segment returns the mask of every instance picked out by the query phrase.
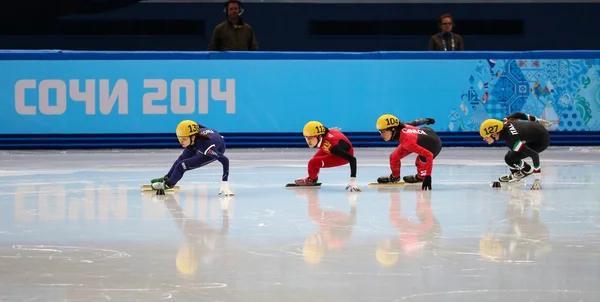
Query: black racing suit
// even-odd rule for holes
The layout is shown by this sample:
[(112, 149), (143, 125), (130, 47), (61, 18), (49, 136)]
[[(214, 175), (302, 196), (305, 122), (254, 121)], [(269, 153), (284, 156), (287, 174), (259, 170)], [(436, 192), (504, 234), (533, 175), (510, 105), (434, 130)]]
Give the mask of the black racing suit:
[(550, 140), (549, 133), (543, 125), (537, 122), (525, 122), (515, 121), (505, 123), (504, 127), (500, 133), (499, 140), (505, 140), (507, 146), (510, 150), (505, 156), (505, 162), (514, 170), (521, 170), (530, 171), (530, 166), (522, 161), (524, 158), (531, 157), (535, 171), (540, 172), (540, 165), (539, 154), (549, 146)]

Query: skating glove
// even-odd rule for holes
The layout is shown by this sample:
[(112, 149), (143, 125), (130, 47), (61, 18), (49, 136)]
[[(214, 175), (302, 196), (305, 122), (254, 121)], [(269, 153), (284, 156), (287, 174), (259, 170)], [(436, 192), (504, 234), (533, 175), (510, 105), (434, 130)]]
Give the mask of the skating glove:
[(228, 185), (228, 182), (226, 181), (222, 181), (220, 190), (219, 195), (226, 196), (232, 196), (235, 194), (229, 189)]
[(553, 124), (553, 122), (546, 120), (538, 118), (537, 117), (537, 122), (541, 123), (544, 127), (551, 127)]
[(435, 119), (431, 118), (426, 118), (427, 122), (428, 125), (432, 125), (435, 124)]
[(422, 183), (422, 190), (430, 190), (432, 189), (431, 180), (431, 176), (425, 176)]
[(345, 189), (347, 190), (350, 189), (349, 191), (352, 192), (361, 192), (361, 191), (358, 187), (356, 183), (356, 179), (355, 177), (351, 177), (350, 180)]

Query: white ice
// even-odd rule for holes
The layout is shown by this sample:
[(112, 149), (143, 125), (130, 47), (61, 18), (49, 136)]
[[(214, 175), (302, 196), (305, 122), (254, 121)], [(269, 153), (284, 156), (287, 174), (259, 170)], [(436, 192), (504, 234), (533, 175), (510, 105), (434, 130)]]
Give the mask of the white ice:
[[(236, 196), (222, 199), (218, 195), (222, 169), (218, 162), (184, 174), (179, 193), (157, 196), (140, 192), (139, 186), (165, 174), (181, 150), (4, 151), (0, 152), (0, 178), (3, 186), (0, 201), (0, 301), (151, 301), (163, 299), (186, 301), (598, 301), (600, 272), (600, 147), (552, 147), (541, 154), (543, 190), (530, 192), (531, 178), (523, 183), (492, 188), (489, 183), (508, 170), (503, 161), (507, 148), (445, 148), (434, 163), (432, 192), (422, 192), (417, 184), (393, 189), (368, 188), (367, 184), (389, 173), (388, 158), (393, 148), (357, 148), (358, 182), (363, 192), (349, 195), (344, 189), (349, 179), (349, 166), (321, 170), (319, 179), (324, 185), (318, 189), (286, 189), (283, 185), (306, 175), (306, 164), (315, 150), (305, 149), (231, 149), (226, 154), (230, 159), (230, 185)], [(402, 161), (402, 175), (415, 173), (413, 154)]]

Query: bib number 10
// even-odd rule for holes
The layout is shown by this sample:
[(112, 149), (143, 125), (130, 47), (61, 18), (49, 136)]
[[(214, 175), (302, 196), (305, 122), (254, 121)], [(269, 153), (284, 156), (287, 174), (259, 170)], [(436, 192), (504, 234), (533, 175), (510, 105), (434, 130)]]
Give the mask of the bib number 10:
[(398, 119), (392, 118), (386, 118), (385, 121), (387, 122), (387, 126), (396, 125), (400, 124), (399, 123)]

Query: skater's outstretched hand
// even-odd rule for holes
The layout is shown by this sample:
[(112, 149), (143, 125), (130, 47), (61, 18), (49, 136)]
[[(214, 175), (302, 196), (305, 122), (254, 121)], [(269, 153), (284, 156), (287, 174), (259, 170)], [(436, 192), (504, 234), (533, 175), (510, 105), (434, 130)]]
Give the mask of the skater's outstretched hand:
[(348, 188), (350, 192), (361, 192), (360, 188), (358, 187), (356, 183), (356, 179), (355, 177), (351, 177), (350, 180), (345, 189), (348, 190)]
[(543, 125), (543, 126), (548, 128), (549, 127), (553, 126), (553, 122), (546, 120), (538, 118), (537, 121)]
[(432, 189), (431, 180), (431, 176), (425, 176), (422, 183), (422, 190), (430, 190)]

